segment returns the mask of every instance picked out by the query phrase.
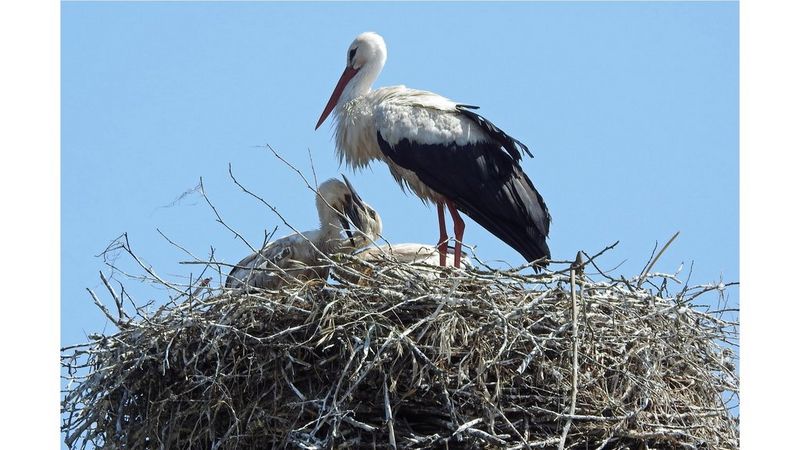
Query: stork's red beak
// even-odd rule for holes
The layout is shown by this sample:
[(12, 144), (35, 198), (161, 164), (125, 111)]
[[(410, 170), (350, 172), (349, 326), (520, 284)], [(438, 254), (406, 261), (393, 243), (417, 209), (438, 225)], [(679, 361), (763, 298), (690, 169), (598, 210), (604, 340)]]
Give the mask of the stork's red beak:
[(315, 127), (315, 130), (319, 128), (335, 107), (345, 87), (348, 83), (356, 74), (358, 70), (348, 66), (345, 69), (338, 82)]

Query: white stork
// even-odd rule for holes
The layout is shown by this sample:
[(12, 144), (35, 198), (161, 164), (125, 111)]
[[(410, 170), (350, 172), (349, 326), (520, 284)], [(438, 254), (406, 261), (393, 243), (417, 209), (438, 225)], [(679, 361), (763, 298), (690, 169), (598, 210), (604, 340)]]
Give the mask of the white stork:
[[(330, 269), (325, 257), (338, 252), (350, 253), (368, 244), (380, 234), (382, 227), (381, 220), (373, 208), (364, 202), (346, 178), (344, 183), (336, 179), (329, 179), (319, 186), (316, 198), (316, 206), (320, 221), (320, 229), (288, 235), (266, 245), (263, 249), (248, 256), (239, 262), (231, 271), (224, 286), (236, 289), (250, 287), (265, 289), (275, 289), (294, 279), (302, 281), (317, 279), (326, 280)], [(355, 237), (351, 234), (348, 218), (359, 231)], [(344, 238), (340, 232), (346, 230), (348, 237)]]
[(386, 162), (392, 174), (404, 189), (408, 188), (425, 202), (434, 202), (437, 207), (440, 236), (437, 246), (442, 267), (446, 263), (448, 234), (445, 226), (444, 207), (448, 208), (454, 222), (455, 246), (455, 268), (460, 266), (464, 222), (459, 214), (460, 210), (519, 252), (528, 262), (551, 258), (547, 242), (551, 218), (544, 201), (520, 166), (521, 152), (531, 155), (527, 147), (472, 110), (478, 107), (457, 103), (434, 93), (398, 86), (370, 89), (386, 62), (387, 52), (383, 37), (369, 31), (358, 36), (347, 50), (347, 65), (319, 119), (317, 129), (333, 111), (336, 124), (335, 133), (337, 156), (353, 168), (361, 168), (376, 159)]

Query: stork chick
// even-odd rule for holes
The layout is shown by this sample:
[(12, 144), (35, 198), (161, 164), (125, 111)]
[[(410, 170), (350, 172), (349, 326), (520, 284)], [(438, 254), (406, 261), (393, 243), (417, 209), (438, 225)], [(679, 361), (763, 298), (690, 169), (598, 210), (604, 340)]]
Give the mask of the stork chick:
[[(380, 233), (381, 225), (379, 216), (370, 206), (363, 202), (348, 180), (343, 177), (345, 182), (332, 178), (322, 183), (317, 190), (316, 203), (320, 224), (318, 229), (292, 234), (269, 243), (265, 247), (241, 260), (230, 272), (224, 285), (228, 288), (245, 288), (276, 289), (293, 280), (304, 281), (327, 279), (329, 273), (328, 256), (334, 253), (343, 252), (351, 253), (366, 245)], [(356, 236), (350, 231), (349, 221), (358, 229)], [(342, 236), (342, 231), (347, 232), (347, 237)]]

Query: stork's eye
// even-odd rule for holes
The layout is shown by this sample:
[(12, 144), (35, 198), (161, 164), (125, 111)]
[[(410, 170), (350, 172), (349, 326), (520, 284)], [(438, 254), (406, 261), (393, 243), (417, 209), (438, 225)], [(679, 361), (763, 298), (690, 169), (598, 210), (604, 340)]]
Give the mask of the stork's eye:
[(357, 49), (355, 48), (354, 48), (349, 51), (349, 57), (348, 55), (349, 61), (351, 61), (352, 63), (353, 60)]
[(374, 220), (375, 216), (375, 212), (374, 210), (370, 210), (369, 213), (372, 219), (373, 218)]

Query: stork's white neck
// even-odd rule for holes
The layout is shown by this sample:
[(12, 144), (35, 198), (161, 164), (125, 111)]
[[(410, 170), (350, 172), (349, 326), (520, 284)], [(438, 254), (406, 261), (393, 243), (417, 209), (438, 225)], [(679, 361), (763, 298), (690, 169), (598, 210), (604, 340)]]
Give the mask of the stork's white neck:
[(356, 98), (364, 95), (370, 92), (373, 84), (382, 70), (385, 63), (385, 55), (384, 57), (372, 60), (362, 66), (346, 86), (337, 104), (337, 108)]
[(343, 90), (334, 109), (334, 115), (336, 123), (336, 150), (340, 160), (346, 160), (351, 167), (358, 168), (365, 167), (371, 160), (383, 158), (375, 140), (373, 113), (374, 105), (369, 100), (372, 92), (372, 86), (383, 68), (387, 57), (387, 51), (382, 39), (374, 33), (366, 33), (359, 36), (354, 43), (357, 47), (357, 52), (353, 60), (348, 64), (362, 64)]

